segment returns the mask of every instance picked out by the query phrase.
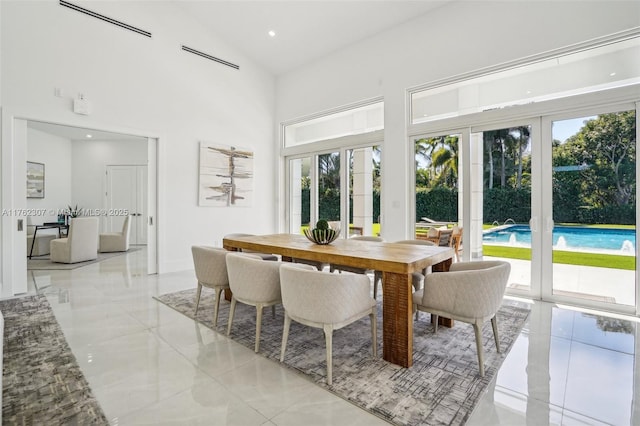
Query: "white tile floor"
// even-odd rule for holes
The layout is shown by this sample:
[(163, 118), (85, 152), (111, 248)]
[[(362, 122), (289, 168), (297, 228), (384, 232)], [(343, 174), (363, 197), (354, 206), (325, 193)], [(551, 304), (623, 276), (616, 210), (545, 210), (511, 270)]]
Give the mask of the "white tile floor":
[[(195, 287), (193, 271), (149, 276), (145, 274), (145, 252), (139, 251), (70, 271), (29, 271), (30, 291), (46, 293), (71, 348), (111, 424), (321, 425), (359, 425), (386, 424), (379, 419), (312, 384), (308, 381), (155, 301), (152, 296)], [(640, 374), (636, 357), (638, 343), (636, 322), (602, 317), (538, 302), (533, 304), (531, 316), (488, 391), (482, 398), (468, 425), (615, 424), (640, 424), (640, 404), (636, 397), (636, 385), (640, 389)]]

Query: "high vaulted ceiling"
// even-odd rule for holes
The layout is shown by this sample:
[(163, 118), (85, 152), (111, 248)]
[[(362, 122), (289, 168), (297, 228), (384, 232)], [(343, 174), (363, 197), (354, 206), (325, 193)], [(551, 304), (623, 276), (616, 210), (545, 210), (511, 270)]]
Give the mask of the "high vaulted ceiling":
[[(297, 0), (277, 1), (182, 0), (176, 3), (186, 12), (241, 51), (276, 75), (284, 73), (347, 46), (427, 13), (451, 0), (389, 0), (365, 1), (351, 0), (329, 1)], [(277, 34), (273, 37), (268, 35), (269, 30)]]

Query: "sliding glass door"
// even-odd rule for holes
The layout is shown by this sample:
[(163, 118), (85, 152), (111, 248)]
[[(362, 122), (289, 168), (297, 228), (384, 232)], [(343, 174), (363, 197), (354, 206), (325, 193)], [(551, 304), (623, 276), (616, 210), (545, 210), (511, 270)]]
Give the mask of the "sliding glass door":
[[(484, 126), (474, 126), (460, 131), (443, 133), (440, 137), (416, 136), (411, 139), (415, 150), (416, 234), (420, 239), (424, 229), (455, 223), (469, 226), (463, 245), (467, 260), (500, 259), (511, 263), (511, 273), (507, 290), (509, 294), (623, 312), (635, 312), (637, 295), (637, 164), (636, 160), (637, 122), (635, 105), (629, 105), (580, 113), (534, 117), (529, 119)], [(450, 185), (435, 184), (454, 174), (438, 166), (442, 149), (455, 159), (455, 176)], [(458, 201), (445, 201), (444, 190), (455, 193)], [(440, 214), (446, 206), (452, 211), (457, 202), (457, 214)], [(427, 195), (439, 199), (426, 202), (420, 198)]]
[(529, 121), (506, 123), (498, 126), (476, 127), (471, 129), (471, 163), (469, 167), (472, 181), (476, 182), (475, 190), (470, 194), (476, 209), (482, 209), (475, 215), (482, 218), (482, 223), (471, 237), (471, 245), (476, 248), (481, 247), (482, 258), (507, 260), (511, 265), (511, 273), (508, 286), (510, 292), (526, 295), (532, 295), (535, 272), (532, 261), (536, 256), (533, 249), (536, 243), (535, 222), (537, 214), (532, 210), (533, 201), (535, 196), (532, 192), (532, 181), (536, 180), (532, 173), (532, 154), (540, 135), (535, 124)]
[(549, 299), (561, 301), (577, 301), (581, 304), (617, 310), (628, 309), (636, 305), (636, 263), (637, 251), (636, 228), (636, 110), (616, 109), (611, 112), (596, 110), (586, 114), (546, 118), (544, 122), (552, 137), (544, 154), (552, 168), (546, 172), (545, 186), (551, 189), (546, 194), (546, 202), (552, 204), (551, 218), (545, 226), (544, 249), (552, 254), (552, 267), (547, 269), (551, 276), (546, 277), (542, 293)]
[(290, 233), (302, 233), (303, 227), (314, 227), (317, 221), (321, 219), (327, 220), (332, 228), (340, 227), (343, 239), (355, 235), (379, 235), (381, 231), (380, 226), (380, 163), (381, 153), (380, 144), (358, 147), (351, 147), (287, 158), (288, 169), (288, 228)]
[[(420, 239), (437, 238), (438, 232), (446, 228), (451, 228), (455, 225), (461, 228), (463, 224), (459, 215), (460, 173), (460, 159), (461, 135), (453, 132), (449, 134), (444, 134), (435, 136), (423, 135), (413, 138), (413, 147), (415, 154), (415, 215), (416, 221), (415, 238)], [(444, 237), (442, 243), (446, 243)]]
[(315, 189), (313, 196), (310, 191), (316, 186), (311, 182), (315, 182), (315, 177), (311, 175), (313, 169), (311, 166), (312, 157), (306, 156), (298, 158), (292, 158), (288, 160), (288, 180), (289, 198), (288, 202), (289, 208), (289, 233), (298, 234), (303, 233), (303, 227), (308, 227), (311, 220), (310, 214), (311, 210), (311, 200), (315, 195)]
[(380, 226), (380, 169), (381, 147), (377, 145), (345, 150), (348, 159), (347, 182), (349, 195), (346, 200), (349, 224), (348, 236), (361, 235), (379, 235), (381, 231)]

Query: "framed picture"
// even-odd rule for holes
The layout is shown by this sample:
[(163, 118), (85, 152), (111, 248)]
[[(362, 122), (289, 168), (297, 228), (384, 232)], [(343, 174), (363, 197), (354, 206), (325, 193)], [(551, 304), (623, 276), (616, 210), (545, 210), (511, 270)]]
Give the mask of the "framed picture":
[(249, 149), (235, 146), (223, 145), (218, 145), (200, 142), (199, 196), (199, 206), (218, 206), (222, 207), (231, 206), (251, 206), (253, 197), (253, 152)]
[(27, 198), (44, 198), (45, 194), (45, 165), (42, 163), (31, 162), (27, 162)]

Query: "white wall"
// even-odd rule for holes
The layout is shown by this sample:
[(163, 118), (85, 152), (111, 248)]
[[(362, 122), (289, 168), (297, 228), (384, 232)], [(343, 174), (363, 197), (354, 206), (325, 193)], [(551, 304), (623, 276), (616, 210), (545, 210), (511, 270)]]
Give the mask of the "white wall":
[(385, 103), (385, 140), (382, 152), (382, 196), (383, 236), (389, 240), (408, 238), (411, 228), (410, 194), (404, 190), (411, 180), (409, 165), (413, 151), (408, 149), (406, 99), (406, 89), (430, 82), (533, 55), (634, 27), (640, 26), (640, 2), (606, 0), (590, 2), (566, 1), (455, 1), (423, 16), (351, 46), (282, 76), (277, 79), (276, 119), (277, 123), (383, 95)]
[[(160, 272), (192, 268), (190, 246), (194, 244), (220, 244), (224, 234), (234, 231), (261, 233), (273, 232), (276, 224), (273, 203), (275, 190), (274, 113), (275, 78), (231, 46), (194, 21), (183, 15), (178, 7), (170, 2), (87, 1), (74, 3), (151, 32), (153, 37), (147, 38), (63, 7), (52, 1), (1, 1), (1, 104), (7, 114), (39, 120), (159, 138), (159, 210), (157, 216)], [(198, 144), (200, 140), (251, 147), (255, 154), (254, 206), (246, 208), (206, 208), (197, 206), (198, 172)], [(240, 65), (239, 71), (182, 51), (181, 43)], [(75, 114), (71, 111), (72, 100), (79, 92), (92, 102), (92, 112), (89, 117)], [(64, 97), (54, 97), (55, 87), (63, 89)]]
[(26, 204), (27, 208), (36, 210), (38, 214), (31, 217), (30, 222), (34, 225), (56, 221), (58, 212), (64, 210), (71, 201), (71, 183), (72, 169), (71, 140), (59, 137), (33, 129), (27, 128), (27, 160), (45, 164), (45, 197), (41, 199), (37, 198), (28, 198)]
[[(147, 165), (147, 141), (106, 141), (92, 140), (90, 141), (72, 141), (72, 155), (73, 160), (72, 173), (72, 200), (73, 206), (77, 205), (82, 209), (99, 210), (105, 208), (104, 202), (105, 184), (105, 173), (107, 165)], [(100, 217), (102, 231), (106, 231), (105, 227), (105, 217)]]

